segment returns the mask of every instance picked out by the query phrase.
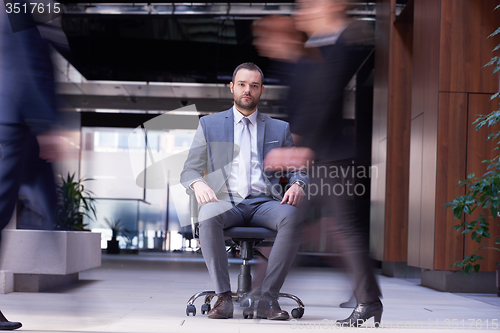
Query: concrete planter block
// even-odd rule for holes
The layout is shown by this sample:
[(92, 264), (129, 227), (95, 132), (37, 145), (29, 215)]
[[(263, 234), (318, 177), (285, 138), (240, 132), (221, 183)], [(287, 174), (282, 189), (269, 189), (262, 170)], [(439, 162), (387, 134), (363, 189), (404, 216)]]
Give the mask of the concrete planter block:
[(0, 294), (5, 294), (10, 293), (14, 291), (14, 275), (12, 271), (9, 271), (3, 270), (1, 271), (0, 272)]
[(75, 273), (67, 275), (57, 275), (35, 274), (15, 274), (14, 283), (14, 291), (19, 292), (38, 292), (62, 286), (71, 285), (69, 284), (75, 283), (79, 280), (78, 273)]
[(421, 285), (427, 287), (437, 290), (446, 292), (469, 293), (496, 293), (495, 276), (495, 272), (484, 272), (472, 273), (465, 275), (459, 271), (443, 271), (423, 270), (421, 276)]
[(408, 266), (406, 262), (396, 262), (382, 261), (382, 275), (390, 277), (401, 278), (403, 279), (408, 278), (421, 278), (421, 273), (422, 269), (416, 267)]
[[(99, 267), (101, 263), (101, 234), (82, 231), (58, 231), (5, 229), (2, 234), (2, 241), (0, 247), (0, 269), (14, 272), (14, 285), (19, 285), (17, 275), (21, 280), (26, 281), (27, 275), (31, 275), (32, 281), (62, 281), (56, 277), (46, 278), (37, 277), (33, 275), (49, 275), (53, 276), (62, 275), (71, 275), (92, 268)], [(41, 286), (50, 284), (42, 283)]]

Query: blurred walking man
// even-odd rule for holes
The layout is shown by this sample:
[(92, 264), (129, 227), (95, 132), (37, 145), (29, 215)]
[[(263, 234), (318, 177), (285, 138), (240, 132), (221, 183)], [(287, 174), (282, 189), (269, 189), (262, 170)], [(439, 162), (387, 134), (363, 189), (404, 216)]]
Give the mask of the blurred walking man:
[(291, 88), (294, 93), (294, 104), (290, 106), (290, 120), (292, 132), (297, 136), (302, 147), (294, 150), (282, 149), (271, 152), (264, 162), (265, 168), (276, 169), (287, 167), (311, 166), (314, 158), (314, 170), (344, 170), (336, 174), (320, 175), (320, 172), (311, 173), (311, 186), (315, 186), (323, 192), (314, 198), (325, 210), (327, 216), (331, 217), (332, 232), (338, 240), (348, 269), (353, 277), (354, 294), (358, 305), (347, 319), (336, 321), (341, 326), (356, 327), (363, 324), (367, 319), (374, 317), (377, 326), (380, 323), (383, 307), (380, 301), (381, 292), (373, 272), (371, 263), (361, 228), (362, 222), (355, 206), (356, 202), (349, 193), (347, 176), (351, 174), (352, 161), (356, 153), (353, 143), (346, 130), (342, 107), (345, 88), (366, 56), (362, 46), (371, 36), (362, 22), (353, 22), (346, 15), (348, 0), (298, 0), (294, 16), (296, 29), (306, 33), (309, 38), (305, 44), (305, 48), (313, 48), (319, 51), (320, 58), (310, 59), (299, 62), (297, 71), (301, 73), (301, 81), (293, 84)]
[[(49, 54), (48, 43), (42, 39), (36, 27), (13, 33), (10, 23), (5, 11), (0, 10), (0, 231), (4, 229), (11, 219), (18, 197), (20, 186), (24, 185), (36, 193), (36, 200), (47, 210), (44, 217), (48, 223), (53, 223), (53, 217), (56, 204), (56, 192), (52, 167), (46, 160), (54, 159), (59, 150), (58, 137), (51, 131), (58, 120), (56, 108), (53, 70)], [(13, 330), (22, 327), (21, 323), (8, 321), (0, 311), (0, 330)], [(31, 15), (19, 14), (17, 23), (33, 27)]]

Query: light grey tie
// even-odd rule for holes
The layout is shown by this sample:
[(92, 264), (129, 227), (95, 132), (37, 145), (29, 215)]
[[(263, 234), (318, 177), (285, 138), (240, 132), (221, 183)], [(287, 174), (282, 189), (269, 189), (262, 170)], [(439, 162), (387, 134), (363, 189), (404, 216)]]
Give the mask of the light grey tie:
[(239, 173), (239, 180), (238, 193), (242, 198), (246, 198), (250, 194), (251, 184), (251, 135), (249, 127), (250, 120), (244, 117), (240, 120), (243, 124), (243, 128), (240, 139), (240, 150)]

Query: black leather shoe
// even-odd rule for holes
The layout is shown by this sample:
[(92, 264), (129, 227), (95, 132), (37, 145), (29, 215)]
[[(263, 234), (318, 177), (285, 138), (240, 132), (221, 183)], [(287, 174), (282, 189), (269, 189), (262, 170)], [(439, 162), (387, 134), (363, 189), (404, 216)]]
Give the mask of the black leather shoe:
[(4, 322), (0, 322), (0, 330), (14, 330), (22, 327), (22, 324), (19, 322), (13, 322), (8, 321)]
[(22, 325), (20, 322), (9, 322), (0, 310), (0, 330), (14, 330), (19, 328), (23, 326)]
[(267, 297), (262, 297), (259, 301), (257, 309), (257, 318), (263, 319), (276, 320), (285, 320), (289, 319), (289, 313), (281, 309), (277, 300)]
[(213, 309), (208, 312), (208, 318), (213, 319), (224, 319), (233, 318), (233, 314), (234, 308), (232, 298), (229, 293), (224, 293), (219, 295)]
[(356, 299), (354, 295), (352, 295), (350, 299), (346, 302), (340, 303), (339, 307), (342, 308), (355, 308), (357, 305)]
[(378, 301), (369, 303), (362, 303), (358, 304), (349, 317), (343, 320), (337, 320), (337, 325), (343, 327), (357, 327), (363, 325), (365, 321), (373, 317), (375, 321), (375, 327), (379, 327), (383, 310), (382, 304), (379, 299)]

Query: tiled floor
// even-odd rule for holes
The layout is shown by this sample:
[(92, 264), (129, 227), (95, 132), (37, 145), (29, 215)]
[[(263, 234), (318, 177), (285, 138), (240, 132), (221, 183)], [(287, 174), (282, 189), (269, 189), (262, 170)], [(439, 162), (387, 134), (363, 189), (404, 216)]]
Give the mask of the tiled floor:
[[(302, 299), (306, 306), (304, 317), (299, 320), (276, 322), (265, 320), (246, 320), (242, 318), (242, 308), (235, 306), (235, 319), (225, 320), (210, 320), (200, 314), (201, 298), (197, 302), (198, 315), (187, 317), (185, 312), (187, 299), (196, 291), (213, 289), (202, 259), (194, 253), (180, 254), (154, 254), (103, 256), (103, 266), (81, 273), (78, 286), (41, 293), (13, 293), (0, 296), (0, 307), (9, 319), (22, 321), (24, 332), (206, 332), (312, 332), (333, 331), (347, 329), (334, 327), (335, 320), (349, 316), (351, 310), (339, 308), (339, 303), (348, 299), (350, 295), (350, 288), (343, 272), (327, 268), (296, 267), (288, 277), (282, 292), (293, 292)], [(389, 278), (381, 276), (379, 280), (384, 294), (384, 313), (382, 319), (382, 327), (377, 332), (421, 331), (430, 332), (447, 330), (451, 332), (468, 331), (500, 330), (500, 298), (495, 295), (457, 294), (438, 292), (418, 285), (418, 281)], [(236, 286), (238, 270), (237, 261), (232, 261), (231, 268), (232, 280)], [(293, 301), (281, 300), (282, 307), (289, 311), (294, 307)]]

